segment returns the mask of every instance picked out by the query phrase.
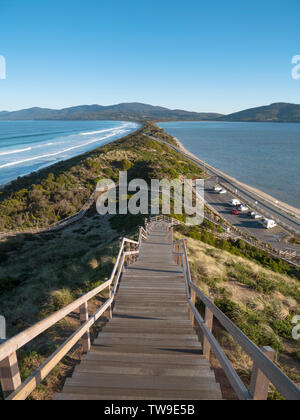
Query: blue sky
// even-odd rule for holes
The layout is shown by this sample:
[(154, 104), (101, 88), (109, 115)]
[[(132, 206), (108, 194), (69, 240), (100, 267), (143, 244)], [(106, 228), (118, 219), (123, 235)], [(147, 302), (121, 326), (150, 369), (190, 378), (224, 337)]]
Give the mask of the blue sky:
[(184, 1), (172, 0), (59, 0), (0, 0), (0, 55), (5, 56), (7, 63), (7, 79), (0, 81), (0, 110), (10, 110), (36, 106), (58, 108), (82, 104), (110, 104), (122, 102), (141, 102), (181, 109), (228, 113), (247, 108), (280, 101), (300, 103), (300, 80), (293, 80), (291, 76), (291, 57), (300, 53), (300, 0), (242, 0), (221, 0), (217, 1), (189, 0)]

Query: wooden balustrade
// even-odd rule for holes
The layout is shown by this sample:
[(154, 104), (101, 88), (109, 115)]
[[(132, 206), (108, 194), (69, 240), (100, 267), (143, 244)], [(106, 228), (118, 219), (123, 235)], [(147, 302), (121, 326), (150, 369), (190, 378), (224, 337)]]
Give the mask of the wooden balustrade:
[[(274, 363), (274, 350), (269, 347), (258, 348), (224, 313), (220, 311), (214, 303), (214, 299), (206, 296), (198, 289), (196, 285), (192, 282), (187, 253), (186, 240), (181, 240), (173, 243), (174, 259), (177, 263), (179, 257), (181, 256), (183, 272), (186, 285), (188, 305), (190, 312), (190, 319), (193, 327), (196, 320), (203, 335), (203, 353), (208, 361), (212, 350), (220, 363), (228, 379), (239, 398), (243, 400), (265, 400), (268, 396), (269, 386), (271, 382), (281, 394), (288, 400), (300, 400), (300, 390)], [(253, 369), (250, 390), (247, 389), (237, 374), (212, 332), (214, 317), (225, 328), (253, 361)], [(196, 297), (205, 305), (205, 319), (202, 318), (196, 307)]]
[[(91, 346), (90, 329), (101, 316), (109, 309), (109, 317), (112, 317), (112, 307), (126, 259), (129, 264), (133, 262), (133, 258), (139, 254), (139, 243), (126, 238), (121, 240), (120, 248), (115, 265), (110, 278), (101, 285), (88, 293), (79, 297), (76, 301), (58, 311), (24, 331), (13, 337), (7, 340), (1, 340), (0, 345), (0, 376), (1, 386), (4, 396), (8, 400), (17, 400), (26, 399), (47, 376), (70, 350), (80, 341), (82, 346), (84, 354), (89, 351)], [(22, 384), (20, 376), (17, 357), (17, 351), (21, 348), (46, 331), (71, 313), (79, 309), (80, 328), (68, 339), (28, 378)], [(88, 302), (104, 290), (108, 290), (108, 299), (93, 315), (89, 316), (88, 307)]]

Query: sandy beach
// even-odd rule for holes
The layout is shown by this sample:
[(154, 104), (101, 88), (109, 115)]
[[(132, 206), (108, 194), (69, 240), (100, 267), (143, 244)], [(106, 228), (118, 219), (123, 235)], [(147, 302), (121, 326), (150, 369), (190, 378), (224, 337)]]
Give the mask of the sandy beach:
[(241, 187), (246, 191), (253, 194), (271, 204), (279, 209), (288, 213), (294, 216), (298, 219), (300, 219), (300, 209), (294, 207), (286, 203), (282, 202), (262, 191), (253, 187), (243, 183), (236, 179), (215, 168), (203, 161), (198, 157), (185, 148), (178, 138), (173, 137), (177, 144), (179, 150), (180, 150), (187, 155), (196, 160), (203, 166), (220, 176)]

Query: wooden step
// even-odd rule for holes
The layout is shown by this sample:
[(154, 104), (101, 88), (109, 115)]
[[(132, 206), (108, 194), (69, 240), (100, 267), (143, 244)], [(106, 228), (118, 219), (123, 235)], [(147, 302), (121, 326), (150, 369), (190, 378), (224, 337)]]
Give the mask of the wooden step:
[(190, 354), (182, 356), (181, 354), (173, 354), (155, 353), (157, 354), (149, 353), (124, 353), (99, 351), (93, 348), (88, 354), (84, 355), (82, 360), (95, 361), (99, 362), (101, 364), (112, 363), (140, 363), (148, 365), (157, 365), (165, 367), (178, 366), (204, 366), (208, 367), (209, 365), (205, 357), (201, 354), (195, 354), (197, 355)]
[(107, 324), (102, 330), (102, 332), (122, 333), (122, 332), (130, 334), (131, 333), (137, 333), (142, 334), (146, 333), (150, 334), (154, 333), (163, 335), (167, 334), (186, 335), (193, 334), (194, 330), (192, 328), (182, 327), (184, 328), (172, 327), (164, 328), (156, 327), (156, 328), (144, 326), (130, 326), (121, 324), (117, 325)]
[(191, 324), (189, 322), (188, 318), (185, 320), (180, 319), (172, 321), (168, 319), (162, 320), (154, 320), (146, 318), (145, 319), (137, 318), (123, 318), (117, 317), (115, 314), (107, 326), (111, 327), (109, 326), (121, 328), (125, 327), (143, 329), (143, 328), (147, 329), (148, 328), (158, 330), (162, 329), (177, 328), (191, 328)]
[(171, 355), (174, 356), (174, 355), (179, 356), (183, 358), (192, 358), (197, 356), (202, 355), (201, 345), (197, 346), (181, 345), (177, 344), (175, 347), (174, 345), (168, 346), (165, 345), (161, 346), (154, 346), (156, 347), (145, 346), (141, 343), (137, 344), (133, 344), (103, 345), (102, 344), (98, 345), (94, 343), (93, 347), (95, 351), (105, 354), (109, 353), (114, 354), (127, 354), (158, 355), (167, 358)]
[(116, 303), (114, 310), (116, 314), (119, 313), (123, 312), (129, 314), (135, 312), (146, 314), (169, 314), (172, 318), (172, 315), (181, 314), (186, 314), (188, 313), (188, 309), (187, 305), (174, 305), (171, 307), (162, 307), (158, 305), (148, 305), (142, 306), (137, 303), (130, 305), (130, 307), (120, 303), (118, 303), (117, 305)]
[(159, 306), (163, 305), (168, 306), (176, 305), (187, 306), (188, 304), (186, 300), (182, 297), (178, 297), (174, 298), (170, 297), (166, 301), (163, 297), (160, 299), (156, 298), (155, 300), (149, 299), (149, 297), (148, 296), (140, 297), (142, 296), (137, 297), (133, 296), (132, 297), (128, 296), (119, 296), (115, 299), (115, 303), (120, 303), (125, 304), (130, 306), (133, 303), (137, 303), (147, 305), (155, 305)]
[(83, 361), (75, 370), (76, 373), (97, 373), (119, 375), (126, 375), (159, 376), (164, 376), (193, 377), (201, 375), (202, 376), (213, 378), (214, 374), (207, 366), (177, 367), (163, 367), (159, 365), (150, 366), (146, 364), (137, 364), (133, 363), (129, 364), (119, 363), (101, 365), (97, 362), (93, 361)]
[[(106, 331), (101, 333), (101, 338), (130, 338), (149, 339), (153, 339), (155, 340), (163, 338), (165, 340), (177, 340), (178, 338), (177, 334), (168, 334), (146, 333), (140, 333), (140, 334), (125, 332), (118, 332), (120, 333), (112, 332), (108, 332)], [(180, 341), (185, 340), (187, 340), (198, 341), (198, 337), (194, 334), (187, 335), (186, 333), (185, 335), (180, 335)]]
[(135, 338), (117, 337), (102, 337), (102, 334), (94, 341), (94, 345), (104, 346), (109, 345), (140, 345), (147, 346), (153, 348), (162, 347), (173, 348), (177, 346), (186, 346), (190, 348), (197, 348), (201, 349), (200, 343), (195, 340), (180, 340), (180, 336), (177, 340), (175, 339), (173, 340), (160, 338), (155, 340), (156, 339), (148, 339), (136, 337)]
[(194, 391), (207, 390), (216, 391), (220, 389), (213, 378), (209, 376), (191, 377), (178, 377), (176, 376), (170, 377), (131, 375), (115, 375), (92, 373), (76, 373), (76, 370), (72, 377), (66, 380), (66, 386), (76, 386), (98, 388), (100, 389), (105, 388), (137, 389), (136, 390), (142, 389), (163, 390), (186, 390)]
[(220, 390), (214, 391), (201, 390), (201, 392), (195, 391), (194, 392), (188, 391), (150, 390), (143, 390), (111, 389), (101, 389), (100, 393), (98, 389), (92, 388), (65, 386), (64, 393), (56, 394), (54, 400), (59, 401), (95, 401), (99, 400), (114, 401), (131, 401), (136, 400), (147, 401), (156, 400), (161, 401), (168, 400), (181, 401), (192, 400), (207, 401), (222, 400), (222, 396)]

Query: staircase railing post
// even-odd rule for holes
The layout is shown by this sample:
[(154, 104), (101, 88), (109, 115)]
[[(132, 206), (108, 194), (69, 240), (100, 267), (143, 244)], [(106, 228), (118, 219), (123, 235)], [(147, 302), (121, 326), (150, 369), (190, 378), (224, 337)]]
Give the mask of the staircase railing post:
[[(267, 400), (270, 382), (269, 380), (258, 367), (254, 364), (252, 373), (250, 389), (250, 393), (254, 400)], [(270, 347), (262, 347), (261, 349), (270, 360), (274, 361), (275, 357), (275, 351)]]
[[(211, 333), (213, 329), (213, 320), (214, 316), (210, 309), (206, 306), (205, 311), (205, 323), (208, 328)], [(208, 361), (210, 360), (211, 346), (208, 340), (204, 334), (203, 341), (203, 354)], [(214, 298), (212, 297), (210, 297), (211, 302), (214, 303)]]
[[(110, 284), (109, 289), (109, 299), (113, 298), (112, 297), (112, 292), (113, 288), (112, 284)], [(109, 308), (109, 319), (112, 319), (112, 303)], [(105, 279), (106, 282), (109, 279)]]
[[(125, 262), (126, 266), (128, 266), (130, 262), (130, 256), (126, 256)], [(128, 243), (126, 243), (126, 252), (130, 252), (130, 244)]]
[[(195, 307), (196, 303), (196, 294), (194, 290), (192, 289), (191, 288), (190, 297), (191, 302)], [(189, 309), (190, 315), (190, 321), (192, 325), (193, 328), (195, 324), (195, 317), (193, 312), (190, 307)]]
[[(14, 352), (4, 360), (0, 362), (0, 378), (1, 386), (4, 398), (6, 398), (18, 388), (21, 384), (21, 379), (18, 364), (17, 356), (16, 352)], [(5, 340), (0, 340), (0, 344), (4, 342)]]
[[(129, 265), (132, 264), (132, 255), (129, 255)], [(129, 252), (131, 252), (132, 251), (131, 246), (131, 242), (130, 244), (129, 242), (128, 247)]]
[[(88, 353), (91, 347), (90, 333), (89, 329), (83, 336), (81, 340), (81, 343), (83, 347), (83, 351), (84, 353)], [(89, 317), (88, 308), (88, 303), (86, 302), (80, 306), (80, 321), (81, 325), (88, 321)]]

